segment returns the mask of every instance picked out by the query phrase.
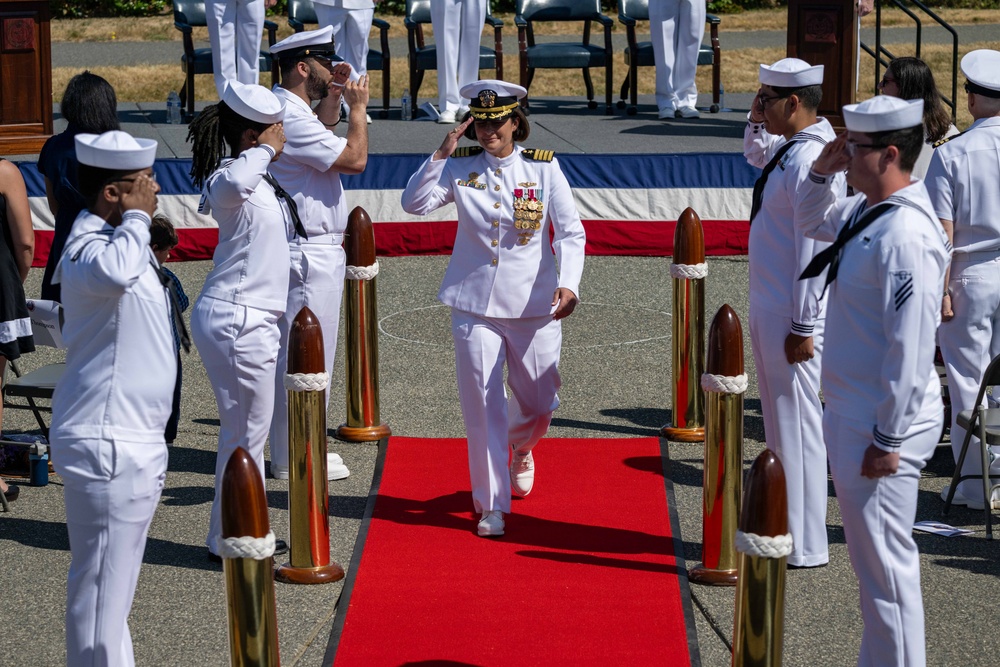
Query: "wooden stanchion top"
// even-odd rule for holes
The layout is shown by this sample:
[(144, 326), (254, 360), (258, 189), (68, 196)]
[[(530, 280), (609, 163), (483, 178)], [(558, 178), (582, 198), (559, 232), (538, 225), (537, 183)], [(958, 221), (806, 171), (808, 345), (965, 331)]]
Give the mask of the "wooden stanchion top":
[(745, 482), (742, 511), (740, 517), (739, 529), (743, 532), (770, 537), (782, 536), (788, 533), (788, 510), (786, 480), (782, 464), (776, 454), (767, 448), (755, 460), (750, 469)]
[(717, 312), (710, 326), (707, 347), (706, 372), (711, 374), (732, 377), (744, 374), (744, 360), (742, 330), (740, 321), (736, 313), (728, 304), (724, 304)]
[(349, 214), (344, 243), (347, 265), (352, 266), (365, 267), (373, 265), (376, 261), (375, 242), (372, 221), (364, 208), (357, 206)]
[(323, 342), (322, 328), (316, 315), (307, 307), (303, 307), (296, 316), (289, 331), (287, 371), (290, 374), (312, 374), (326, 372)]
[(269, 533), (269, 525), (266, 494), (263, 480), (255, 461), (245, 449), (238, 447), (230, 457), (224, 470), (221, 491), (221, 534), (223, 538), (240, 537), (264, 538)]
[(688, 207), (683, 211), (678, 220), (675, 228), (674, 239), (673, 262), (677, 264), (693, 265), (705, 262), (705, 248), (702, 224), (699, 217), (692, 208)]

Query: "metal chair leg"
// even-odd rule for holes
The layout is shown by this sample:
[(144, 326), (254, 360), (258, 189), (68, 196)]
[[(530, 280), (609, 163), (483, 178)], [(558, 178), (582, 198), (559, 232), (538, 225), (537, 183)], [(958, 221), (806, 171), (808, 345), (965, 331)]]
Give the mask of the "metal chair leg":
[(992, 523), (992, 513), (991, 494), (989, 451), (986, 436), (986, 430), (984, 416), (985, 410), (981, 404), (977, 409), (980, 444), (980, 449), (982, 464), (982, 480), (984, 496), (984, 508), (986, 532), (986, 536), (988, 540), (993, 540)]

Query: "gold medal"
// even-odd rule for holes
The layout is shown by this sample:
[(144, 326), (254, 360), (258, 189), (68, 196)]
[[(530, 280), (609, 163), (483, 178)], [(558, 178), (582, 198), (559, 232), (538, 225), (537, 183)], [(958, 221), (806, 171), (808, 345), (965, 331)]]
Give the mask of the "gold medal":
[(541, 223), (539, 222), (535, 222), (532, 226), (534, 230), (539, 230), (541, 226)]

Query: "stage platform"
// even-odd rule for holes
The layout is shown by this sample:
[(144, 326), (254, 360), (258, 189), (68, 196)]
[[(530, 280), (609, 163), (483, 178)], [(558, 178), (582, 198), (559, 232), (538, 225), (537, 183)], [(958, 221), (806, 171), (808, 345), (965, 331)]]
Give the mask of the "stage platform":
[[(673, 227), (682, 210), (691, 206), (704, 221), (707, 252), (712, 255), (745, 254), (751, 191), (759, 172), (742, 158), (742, 135), (751, 95), (740, 95), (726, 101), (738, 107), (713, 114), (703, 110), (702, 118), (658, 120), (653, 96), (641, 97), (638, 114), (629, 117), (622, 109), (606, 116), (602, 106), (590, 110), (582, 98), (535, 98), (530, 111), (531, 135), (523, 146), (554, 150), (573, 190), (588, 236), (587, 254), (660, 256), (672, 254)], [(388, 119), (377, 119), (369, 126), (370, 158), (365, 173), (343, 179), (349, 206), (363, 206), (375, 224), (378, 254), (389, 256), (451, 253), (456, 226), (455, 206), (449, 205), (429, 216), (412, 216), (403, 211), (398, 200), (409, 177), (439, 145), (450, 127), (421, 118), (409, 122), (399, 121), (397, 108)], [(217, 240), (216, 221), (197, 212), (199, 194), (190, 181), (190, 144), (186, 143), (187, 125), (167, 125), (165, 110), (157, 103), (123, 104), (120, 113), (124, 131), (159, 141), (155, 170), (161, 187), (160, 206), (178, 228), (181, 244), (174, 256), (182, 260), (210, 259)], [(44, 266), (51, 243), (53, 222), (34, 155), (9, 157), (19, 163), (27, 184), (36, 235), (35, 266)], [(707, 108), (711, 97), (703, 94), (700, 101)], [(59, 118), (55, 130), (61, 131), (66, 123)]]

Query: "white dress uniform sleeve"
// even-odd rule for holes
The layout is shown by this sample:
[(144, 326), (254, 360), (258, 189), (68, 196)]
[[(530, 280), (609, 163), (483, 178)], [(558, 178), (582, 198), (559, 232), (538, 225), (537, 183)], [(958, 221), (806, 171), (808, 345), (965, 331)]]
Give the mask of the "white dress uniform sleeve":
[(796, 260), (792, 290), (791, 333), (801, 336), (812, 336), (817, 319), (822, 315), (821, 301), (824, 293), (825, 274), (806, 280), (798, 279), (817, 253), (817, 241), (804, 235), (804, 225), (799, 223), (798, 219), (805, 195), (804, 184), (823, 185), (835, 200), (843, 196), (846, 188), (844, 174), (838, 174), (826, 179), (824, 184), (815, 183), (810, 177), (812, 165), (804, 164), (799, 167), (794, 179), (785, 181), (792, 189), (788, 196), (792, 203)]
[(237, 158), (215, 173), (206, 186), (206, 191), (210, 205), (216, 209), (227, 209), (238, 208), (253, 194), (263, 178), (275, 153), (270, 146), (262, 145), (244, 150)]
[(121, 224), (115, 229), (108, 242), (101, 240), (90, 242), (91, 236), (80, 237), (64, 254), (66, 261), (62, 261), (62, 284), (73, 283), (79, 291), (96, 296), (117, 296), (125, 293), (150, 266), (150, 216), (142, 210), (129, 210), (124, 213)]
[(924, 181), (936, 215), (941, 219), (954, 221), (956, 218), (953, 198), (954, 178), (944, 161), (941, 152), (934, 150)]
[(925, 270), (932, 250), (923, 247), (918, 235), (914, 241), (881, 249), (883, 260), (879, 263), (882, 288), (882, 318), (884, 333), (889, 346), (884, 358), (880, 375), (884, 398), (877, 406), (877, 420), (873, 433), (874, 445), (887, 452), (898, 451), (904, 436), (921, 408), (928, 383), (926, 370), (932, 366), (941, 294), (937, 273)]
[(553, 158), (552, 163), (553, 174), (549, 196), (549, 212), (554, 231), (553, 247), (555, 251), (559, 272), (559, 287), (569, 289), (578, 297), (584, 262), (586, 238), (584, 229), (568, 182), (560, 168), (557, 159)]
[(454, 201), (454, 194), (449, 182), (444, 178), (445, 170), (448, 159), (434, 160), (432, 154), (410, 178), (401, 198), (402, 208), (408, 213), (416, 215), (425, 215), (445, 205)]
[(744, 155), (749, 164), (762, 169), (766, 166), (777, 149), (786, 142), (784, 137), (779, 135), (772, 135), (765, 130), (763, 125), (751, 122), (748, 115), (748, 121), (744, 135)]
[(286, 137), (285, 151), (295, 156), (295, 161), (305, 165), (321, 173), (329, 171), (347, 146), (347, 138), (340, 137), (326, 127), (316, 117), (312, 116), (295, 122), (285, 122), (283, 125)]
[(797, 195), (798, 199), (795, 211), (795, 220), (796, 232), (817, 241), (834, 242), (842, 224), (843, 212), (857, 203), (857, 197), (838, 198), (835, 188), (830, 188), (830, 183), (834, 176), (825, 176), (817, 174), (810, 169), (805, 180), (800, 183)]

